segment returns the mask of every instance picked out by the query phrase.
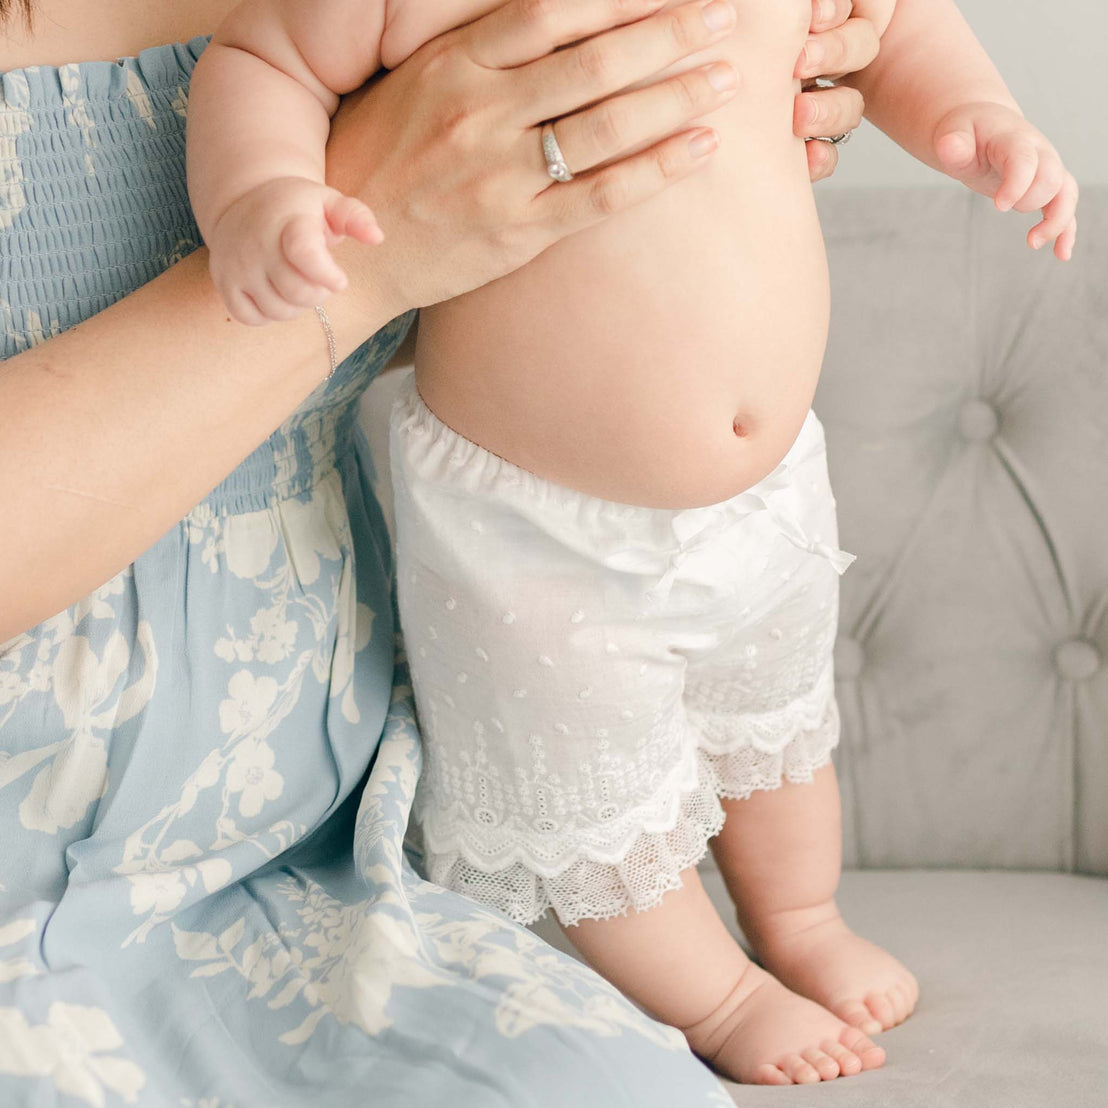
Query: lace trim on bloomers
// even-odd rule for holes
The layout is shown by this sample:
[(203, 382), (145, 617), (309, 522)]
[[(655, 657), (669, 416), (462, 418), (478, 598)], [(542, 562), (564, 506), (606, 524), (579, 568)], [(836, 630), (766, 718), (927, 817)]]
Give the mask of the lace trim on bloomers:
[(460, 825), (445, 812), (431, 808), (420, 815), (428, 879), (494, 908), (520, 924), (529, 924), (553, 907), (564, 926), (587, 918), (602, 919), (655, 907), (667, 891), (681, 887), (680, 873), (705, 857), (708, 841), (721, 831), (725, 817), (719, 798), (745, 799), (755, 791), (777, 789), (785, 779), (792, 783), (810, 782), (816, 770), (827, 763), (839, 741), (840, 721), (836, 699), (821, 680), (810, 694), (774, 713), (777, 735), (787, 737), (774, 748), (765, 743), (764, 719), (753, 735), (750, 716), (714, 717), (690, 711), (686, 718), (687, 754), (650, 807), (637, 809), (605, 827), (604, 843), (578, 844), (568, 865), (562, 857), (553, 867), (537, 859), (521, 833), (505, 851), (503, 826), (492, 835), (470, 822)]

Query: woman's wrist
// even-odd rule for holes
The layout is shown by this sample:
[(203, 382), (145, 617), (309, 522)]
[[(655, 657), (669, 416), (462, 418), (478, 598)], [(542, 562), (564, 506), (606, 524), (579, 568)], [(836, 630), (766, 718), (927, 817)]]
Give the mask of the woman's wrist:
[[(345, 289), (328, 297), (323, 303), (334, 335), (336, 356), (339, 363), (389, 322), (412, 308), (389, 278), (388, 267), (387, 232), (385, 245), (370, 246), (348, 239), (333, 248), (333, 255), (346, 274), (349, 282)], [(327, 342), (321, 331), (323, 358), (327, 360)], [(319, 326), (314, 311), (306, 314)]]

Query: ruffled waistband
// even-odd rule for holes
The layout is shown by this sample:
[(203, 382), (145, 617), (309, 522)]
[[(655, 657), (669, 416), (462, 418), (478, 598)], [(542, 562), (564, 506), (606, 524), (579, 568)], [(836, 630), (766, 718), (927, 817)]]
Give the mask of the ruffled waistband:
[(807, 533), (798, 516), (797, 469), (815, 452), (825, 450), (825, 434), (816, 413), (810, 408), (795, 441), (779, 464), (756, 484), (721, 503), (684, 509), (630, 505), (606, 500), (558, 484), (522, 468), (462, 436), (439, 419), (421, 399), (412, 374), (399, 390), (392, 413), (393, 473), (434, 486), (456, 489), (472, 497), (507, 503), (567, 547), (616, 570), (655, 577), (650, 596), (664, 602), (681, 567), (693, 554), (716, 543), (721, 531), (748, 516), (764, 512), (790, 544), (827, 559), (840, 576), (857, 557)]

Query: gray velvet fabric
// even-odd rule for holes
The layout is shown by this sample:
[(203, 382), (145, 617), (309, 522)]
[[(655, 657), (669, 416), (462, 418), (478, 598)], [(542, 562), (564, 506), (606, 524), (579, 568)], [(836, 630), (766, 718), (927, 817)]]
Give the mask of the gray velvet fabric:
[(844, 726), (836, 761), (843, 795), (845, 863), (859, 867), (1010, 867), (1108, 874), (1108, 403), (1108, 188), (1086, 189), (1080, 202), (1078, 247), (1068, 265), (1026, 247), (1023, 237), (1034, 216), (997, 212), (982, 196), (943, 189), (817, 192), (832, 275), (832, 325), (825, 365), (813, 404), (826, 429), (830, 475), (837, 499), (841, 546), (859, 556), (842, 579), (835, 683)]
[[(903, 1025), (874, 1037), (887, 1051), (886, 1063), (877, 1070), (812, 1086), (760, 1087), (724, 1083), (738, 1106), (749, 1108), (1026, 1108), (1105, 1108), (1108, 1097), (1108, 880), (1063, 874), (992, 871), (844, 871), (837, 900), (846, 922), (910, 966), (922, 986), (918, 1009)], [(705, 872), (703, 882), (735, 935), (740, 937), (719, 873)], [(533, 929), (558, 948), (574, 953), (548, 915)]]

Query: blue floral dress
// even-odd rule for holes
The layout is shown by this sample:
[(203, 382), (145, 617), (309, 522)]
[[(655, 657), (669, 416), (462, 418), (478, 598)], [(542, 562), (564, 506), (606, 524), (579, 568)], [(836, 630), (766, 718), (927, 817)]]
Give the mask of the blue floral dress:
[[(339, 1106), (517, 1108), (728, 1105), (731, 1100), (676, 1032), (644, 1017), (598, 977), (499, 916), (419, 879), (402, 843), (420, 765), (420, 748), (402, 656), (395, 653), (390, 550), (356, 416), (358, 398), (412, 324), (409, 314), (383, 328), (211, 494), (131, 566), (72, 607), (0, 646), (0, 1103), (6, 1105)], [(10, 357), (102, 310), (195, 248), (200, 238), (187, 206), (183, 152), (189, 78), (205, 38), (120, 60), (0, 73), (0, 353)]]

